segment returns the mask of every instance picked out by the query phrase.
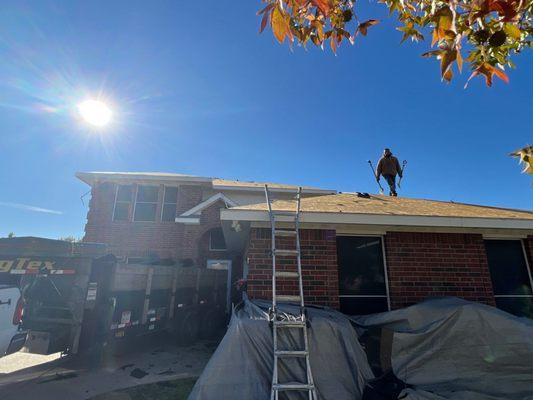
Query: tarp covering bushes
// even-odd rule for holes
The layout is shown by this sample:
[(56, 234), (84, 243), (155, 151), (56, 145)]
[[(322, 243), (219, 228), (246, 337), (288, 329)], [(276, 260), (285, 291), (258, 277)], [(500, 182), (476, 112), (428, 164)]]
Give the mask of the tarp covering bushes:
[[(513, 400), (533, 400), (533, 320), (515, 317), (491, 307), (454, 298), (427, 301), (401, 310), (361, 317), (349, 317), (329, 309), (308, 307), (310, 351), (310, 359), (319, 400), (362, 400), (366, 385), (365, 399), (449, 400), (480, 400), (484, 399)], [(273, 360), (272, 351), (272, 334), (268, 322), (268, 302), (246, 302), (235, 310), (226, 335), (194, 387), (189, 400), (217, 400), (232, 399), (262, 400), (269, 399)], [(388, 390), (372, 391), (368, 387), (377, 385), (386, 386), (390, 379), (376, 380), (359, 339), (370, 331), (379, 332), (378, 355), (372, 354), (368, 345), (369, 358), (377, 358), (383, 367), (390, 367), (403, 386), (399, 395), (384, 397)], [(294, 381), (304, 379), (292, 373), (303, 368), (280, 368), (280, 380)], [(298, 331), (289, 334), (289, 340), (299, 343)], [(283, 312), (297, 313), (297, 307), (283, 306)], [(304, 398), (301, 393), (291, 392), (287, 398), (293, 399)]]

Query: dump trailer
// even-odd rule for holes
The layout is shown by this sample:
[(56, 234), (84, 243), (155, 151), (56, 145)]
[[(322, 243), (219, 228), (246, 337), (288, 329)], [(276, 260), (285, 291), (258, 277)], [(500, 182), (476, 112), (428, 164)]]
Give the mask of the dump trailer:
[(153, 333), (168, 332), (179, 343), (188, 344), (199, 338), (212, 336), (225, 326), (227, 310), (226, 298), (227, 282), (227, 271), (186, 266), (168, 260), (134, 264), (119, 259), (108, 252), (104, 244), (70, 242), (30, 237), (0, 239), (0, 284), (20, 287), (24, 303), (21, 331), (28, 331), (25, 351), (42, 354), (61, 352), (73, 354), (107, 346), (115, 348)]

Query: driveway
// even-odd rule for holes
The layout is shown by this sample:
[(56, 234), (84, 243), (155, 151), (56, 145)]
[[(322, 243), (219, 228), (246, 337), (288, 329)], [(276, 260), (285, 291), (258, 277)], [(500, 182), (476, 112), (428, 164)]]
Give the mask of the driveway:
[[(78, 400), (87, 399), (99, 394), (147, 383), (199, 376), (218, 343), (205, 341), (186, 347), (164, 344), (160, 346), (153, 346), (131, 353), (107, 358), (102, 368), (91, 370), (83, 359), (77, 359), (55, 355), (47, 359), (40, 356), (18, 353), (0, 359), (0, 391), (2, 400), (16, 400), (25, 399), (54, 400), (61, 399)], [(14, 367), (23, 368), (13, 372)], [(46, 361), (38, 366), (34, 363)]]

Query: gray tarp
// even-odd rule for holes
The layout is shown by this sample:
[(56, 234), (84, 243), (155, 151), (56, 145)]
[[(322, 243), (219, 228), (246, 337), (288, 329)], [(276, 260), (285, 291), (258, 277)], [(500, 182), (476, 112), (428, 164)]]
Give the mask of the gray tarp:
[[(406, 400), (519, 400), (533, 400), (533, 320), (515, 317), (491, 307), (454, 298), (427, 301), (401, 310), (361, 317), (348, 317), (329, 309), (309, 308), (311, 366), (320, 400), (361, 400), (365, 382), (373, 378), (365, 353), (359, 343), (356, 331), (350, 324), (350, 319), (358, 326), (358, 330), (380, 327), (393, 331), (391, 360), (394, 373), (402, 380), (417, 387), (405, 390), (402, 394)], [(268, 302), (246, 303), (234, 312), (227, 333), (196, 384), (189, 400), (269, 399), (272, 370), (272, 335), (267, 320)], [(279, 375), (290, 380), (298, 379), (282, 369)], [(297, 313), (297, 308), (288, 306), (283, 310)]]
[(352, 318), (361, 326), (366, 328), (380, 326), (394, 331), (391, 358), (393, 371), (398, 378), (416, 387), (416, 391), (410, 389), (405, 391), (408, 400), (475, 399), (533, 399), (533, 320), (525, 318), (518, 318), (492, 307), (455, 298), (446, 298), (424, 302), (407, 308), (385, 313)]
[[(267, 320), (268, 315), (265, 311), (270, 303), (262, 302), (253, 303), (247, 302), (233, 313), (228, 331), (197, 382), (188, 400), (215, 400), (232, 399), (261, 400), (270, 399), (273, 358), (272, 334)], [(310, 359), (319, 399), (346, 400), (360, 399), (367, 379), (373, 379), (373, 374), (368, 364), (366, 356), (358, 340), (357, 333), (346, 316), (332, 310), (308, 307)], [(284, 379), (295, 381), (294, 377), (288, 377), (288, 370), (280, 370), (280, 382)], [(293, 313), (298, 313), (298, 308), (284, 305), (279, 309)], [(291, 334), (296, 343), (296, 337), (302, 331), (296, 328)], [(291, 398), (299, 398), (301, 394), (293, 392)], [(300, 372), (302, 368), (293, 368)]]

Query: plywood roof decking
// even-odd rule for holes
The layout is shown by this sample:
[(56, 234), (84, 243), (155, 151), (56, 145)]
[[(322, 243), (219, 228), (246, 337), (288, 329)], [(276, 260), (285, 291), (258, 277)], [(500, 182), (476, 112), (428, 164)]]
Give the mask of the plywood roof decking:
[[(213, 181), (213, 186), (216, 187), (248, 188), (255, 188), (259, 190), (264, 190), (264, 185), (266, 184), (272, 189), (284, 189), (297, 191), (299, 186), (295, 185), (274, 183), (268, 183), (248, 181), (231, 180), (214, 178)], [(333, 193), (336, 192), (333, 190), (323, 189), (315, 187), (306, 186), (302, 186), (302, 191), (305, 192), (306, 190), (317, 191), (321, 191)]]
[[(533, 211), (519, 210), (501, 208), (450, 202), (399, 197), (391, 197), (372, 194), (370, 198), (362, 198), (350, 193), (342, 193), (301, 199), (301, 211), (312, 213), (338, 213), (401, 216), (453, 217), (466, 218), (487, 218), (533, 220)], [(293, 211), (295, 207), (295, 201), (277, 200), (272, 202), (273, 209), (279, 211)], [(229, 210), (260, 211), (267, 211), (266, 203), (248, 205), (233, 207)]]

